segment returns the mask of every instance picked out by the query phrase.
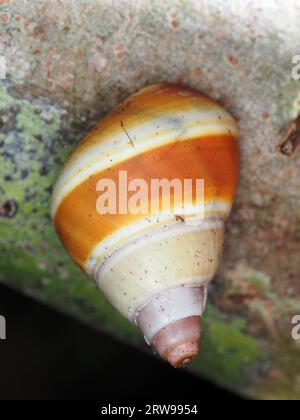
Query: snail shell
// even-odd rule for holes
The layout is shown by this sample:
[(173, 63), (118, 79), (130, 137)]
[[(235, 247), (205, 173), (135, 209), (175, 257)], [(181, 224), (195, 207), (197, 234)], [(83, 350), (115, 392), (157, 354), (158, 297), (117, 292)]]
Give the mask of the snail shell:
[[(193, 90), (166, 84), (157, 84), (146, 88), (128, 98), (98, 123), (75, 149), (64, 168), (54, 190), (52, 206), (52, 215), (57, 232), (64, 246), (75, 261), (97, 284), (109, 300), (125, 317), (140, 327), (148, 343), (152, 344), (162, 357), (175, 366), (184, 366), (198, 353), (202, 312), (206, 302), (208, 284), (216, 273), (221, 256), (224, 232), (224, 223), (230, 212), (237, 183), (239, 162), (238, 131), (235, 121), (220, 105)], [(150, 186), (152, 180), (179, 180), (184, 184), (185, 180), (204, 180), (203, 205), (197, 207), (195, 188), (189, 189), (180, 207), (174, 197), (174, 190), (162, 193), (173, 202), (165, 212), (163, 199), (155, 197), (159, 212), (154, 214), (148, 206), (146, 211), (133, 213), (120, 208), (128, 190), (126, 182), (141, 178)], [(103, 187), (98, 182), (108, 179), (114, 182), (119, 201), (117, 211), (100, 214), (97, 203)], [(146, 197), (151, 204), (152, 195), (147, 190)], [(120, 174), (127, 177), (120, 181)]]

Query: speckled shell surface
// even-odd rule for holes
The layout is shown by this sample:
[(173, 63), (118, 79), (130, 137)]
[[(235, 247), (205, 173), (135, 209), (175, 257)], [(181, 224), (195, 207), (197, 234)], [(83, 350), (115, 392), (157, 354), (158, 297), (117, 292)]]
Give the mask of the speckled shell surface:
[[(103, 119), (98, 124), (77, 147), (66, 164), (56, 185), (53, 196), (52, 214), (57, 232), (68, 252), (78, 265), (94, 278), (111, 302), (126, 316), (133, 319), (137, 310), (159, 291), (168, 288), (201, 284), (206, 284), (216, 272), (222, 250), (223, 224), (230, 212), (238, 178), (239, 155), (237, 127), (234, 120), (221, 106), (195, 91), (166, 84), (157, 84), (146, 88), (128, 98)], [(204, 180), (204, 220), (196, 214), (186, 218), (176, 217), (176, 208), (169, 214), (111, 214), (99, 215), (96, 209), (97, 192), (96, 187), (99, 179), (109, 178), (117, 182), (119, 171), (127, 171), (129, 179), (142, 178), (148, 181), (154, 178)], [(195, 198), (192, 194), (190, 202), (183, 205), (193, 204)]]

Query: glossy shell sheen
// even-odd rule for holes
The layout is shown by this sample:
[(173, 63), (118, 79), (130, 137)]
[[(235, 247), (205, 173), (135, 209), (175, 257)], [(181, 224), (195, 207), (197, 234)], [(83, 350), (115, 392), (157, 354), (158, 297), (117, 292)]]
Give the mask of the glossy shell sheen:
[[(68, 252), (80, 267), (93, 277), (114, 305), (125, 315), (133, 320), (139, 307), (160, 291), (181, 284), (185, 286), (206, 284), (216, 272), (222, 248), (223, 232), (223, 222), (229, 215), (238, 179), (238, 131), (234, 120), (220, 105), (193, 90), (165, 84), (157, 84), (144, 89), (128, 98), (103, 119), (98, 124), (83, 140), (74, 151), (65, 166), (54, 190), (52, 209), (52, 214), (57, 232)], [(129, 179), (142, 178), (148, 181), (154, 178), (181, 179), (204, 179), (205, 220), (198, 223), (197, 215), (187, 219), (176, 217), (175, 209), (170, 215), (120, 214), (99, 215), (96, 209), (97, 192), (96, 185), (100, 179), (109, 178), (117, 182), (119, 171), (127, 171)]]

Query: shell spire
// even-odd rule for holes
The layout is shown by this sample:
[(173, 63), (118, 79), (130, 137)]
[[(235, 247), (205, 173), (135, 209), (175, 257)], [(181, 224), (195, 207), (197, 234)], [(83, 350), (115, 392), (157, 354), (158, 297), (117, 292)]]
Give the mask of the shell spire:
[(191, 89), (161, 83), (146, 88), (131, 96), (100, 121), (76, 148), (65, 165), (53, 193), (52, 212), (55, 227), (62, 242), (72, 258), (96, 283), (111, 303), (131, 322), (139, 326), (146, 339), (162, 357), (175, 367), (186, 366), (197, 354), (199, 349), (201, 318), (206, 302), (208, 285), (215, 275), (221, 258), (224, 232), (224, 223), (229, 216), (238, 180), (239, 164), (238, 130), (235, 121), (221, 106), (205, 96)]

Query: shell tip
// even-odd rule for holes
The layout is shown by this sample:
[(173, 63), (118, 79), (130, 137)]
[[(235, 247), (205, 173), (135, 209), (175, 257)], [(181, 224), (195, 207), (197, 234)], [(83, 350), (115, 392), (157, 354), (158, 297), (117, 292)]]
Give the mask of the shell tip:
[(156, 333), (151, 343), (153, 347), (160, 355), (164, 359), (170, 363), (174, 368), (183, 368), (189, 365), (192, 360), (199, 354), (199, 348), (201, 324), (201, 316), (191, 316), (189, 317), (183, 318), (173, 322)]

